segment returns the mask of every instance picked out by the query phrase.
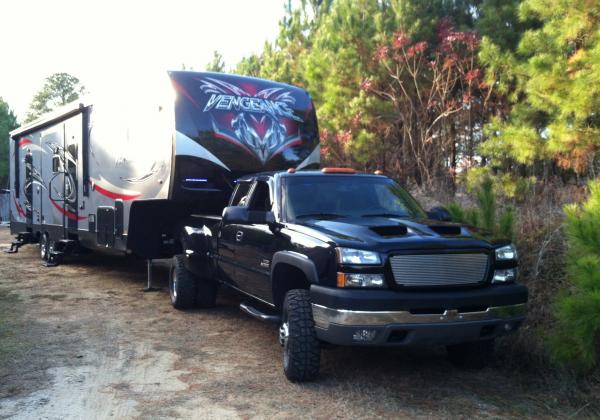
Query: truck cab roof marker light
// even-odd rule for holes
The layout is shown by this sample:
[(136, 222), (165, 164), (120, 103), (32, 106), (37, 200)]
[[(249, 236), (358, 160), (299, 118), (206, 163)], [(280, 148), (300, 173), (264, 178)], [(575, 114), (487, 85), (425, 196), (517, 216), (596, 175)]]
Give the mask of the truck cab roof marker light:
[(373, 172), (375, 173), (373, 174), (378, 175), (384, 175), (384, 172), (381, 170), (377, 170)]
[(296, 169), (294, 168), (289, 168), (288, 170), (287, 168), (287, 173), (295, 173), (296, 171)]
[(332, 167), (322, 168), (321, 172), (327, 174), (335, 173), (340, 174), (356, 174), (356, 170), (352, 168), (344, 168)]

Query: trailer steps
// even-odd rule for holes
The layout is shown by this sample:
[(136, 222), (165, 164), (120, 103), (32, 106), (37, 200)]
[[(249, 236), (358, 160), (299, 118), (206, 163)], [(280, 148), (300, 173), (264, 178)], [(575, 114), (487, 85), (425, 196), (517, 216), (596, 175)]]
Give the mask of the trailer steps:
[(11, 243), (11, 247), (3, 251), (10, 254), (17, 253), (20, 247), (27, 244), (37, 242), (33, 238), (32, 232), (21, 232), (18, 233), (15, 241)]

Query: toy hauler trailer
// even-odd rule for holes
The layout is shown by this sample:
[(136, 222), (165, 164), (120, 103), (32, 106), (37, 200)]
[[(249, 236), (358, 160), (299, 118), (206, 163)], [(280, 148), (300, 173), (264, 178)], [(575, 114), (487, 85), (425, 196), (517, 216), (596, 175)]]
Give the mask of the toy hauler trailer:
[(10, 133), (11, 233), (18, 237), (11, 248), (13, 252), (26, 243), (39, 243), (41, 257), (55, 264), (65, 254), (76, 247), (137, 255), (148, 260), (169, 257), (181, 251), (177, 231), (180, 221), (190, 214), (219, 214), (226, 205), (236, 179), (245, 174), (291, 168), (314, 168), (319, 166), (319, 141), (316, 115), (312, 101), (307, 92), (299, 88), (266, 80), (225, 74), (174, 71), (164, 75), (163, 84), (170, 94), (156, 100), (149, 95), (129, 102), (116, 95), (106, 102), (81, 101), (64, 107)]

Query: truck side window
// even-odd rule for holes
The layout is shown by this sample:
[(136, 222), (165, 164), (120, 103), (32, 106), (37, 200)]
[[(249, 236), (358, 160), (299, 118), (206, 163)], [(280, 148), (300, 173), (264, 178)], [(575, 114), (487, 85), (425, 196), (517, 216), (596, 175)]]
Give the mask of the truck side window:
[(232, 197), (230, 204), (232, 206), (243, 206), (247, 205), (247, 201), (250, 188), (252, 184), (249, 182), (240, 182), (237, 187)]
[(251, 210), (264, 211), (270, 211), (272, 207), (269, 186), (267, 182), (262, 181), (258, 181), (252, 195), (251, 200), (249, 207)]

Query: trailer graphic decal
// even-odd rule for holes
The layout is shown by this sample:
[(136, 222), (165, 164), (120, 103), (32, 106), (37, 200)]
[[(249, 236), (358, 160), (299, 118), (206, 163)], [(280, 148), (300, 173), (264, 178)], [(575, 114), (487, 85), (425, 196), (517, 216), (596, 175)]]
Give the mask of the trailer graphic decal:
[(32, 140), (28, 138), (22, 138), (18, 143), (19, 147), (23, 147), (24, 146), (32, 143)]
[[(241, 148), (246, 152), (260, 160), (263, 165), (273, 157), (288, 148), (301, 143), (298, 125), (304, 122), (293, 110), (296, 99), (289, 91), (281, 87), (271, 87), (260, 90), (248, 82), (243, 88), (215, 78), (207, 77), (202, 79), (198, 79), (201, 83), (200, 88), (203, 93), (210, 96), (203, 108), (203, 113), (210, 113), (210, 120), (216, 137), (234, 144)], [(221, 111), (219, 116), (214, 115), (215, 111)]]

